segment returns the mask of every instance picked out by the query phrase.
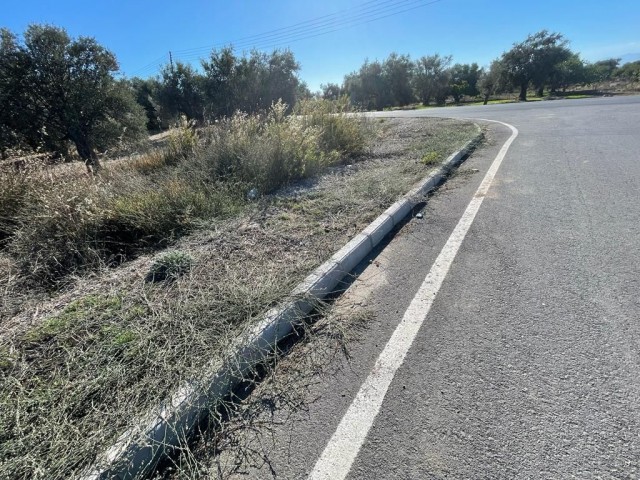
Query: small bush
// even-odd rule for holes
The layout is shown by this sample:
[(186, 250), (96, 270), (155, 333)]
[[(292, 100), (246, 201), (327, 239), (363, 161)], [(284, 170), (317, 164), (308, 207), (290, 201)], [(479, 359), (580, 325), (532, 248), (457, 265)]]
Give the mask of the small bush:
[(141, 174), (150, 174), (167, 166), (165, 152), (161, 149), (156, 149), (130, 160), (129, 164), (125, 166), (125, 170), (131, 169)]
[(198, 138), (194, 121), (188, 121), (183, 115), (176, 126), (171, 132), (169, 136), (167, 145), (164, 154), (166, 165), (174, 165), (191, 157), (195, 152), (198, 145)]
[(338, 152), (322, 149), (320, 137), (322, 133), (320, 128), (312, 126), (306, 126), (295, 117), (285, 116), (286, 105), (279, 103), (273, 106), (267, 117), (262, 130), (259, 134), (257, 140), (249, 141), (245, 159), (241, 172), (240, 180), (256, 186), (263, 192), (271, 192), (281, 187), (297, 180), (315, 175), (323, 168), (335, 162), (340, 158)]
[[(122, 179), (115, 179), (113, 184), (58, 184), (59, 190), (52, 188), (40, 192), (38, 198), (23, 211), (20, 225), (9, 244), (9, 250), (17, 260), (23, 274), (37, 283), (51, 285), (70, 273), (93, 269), (102, 265), (113, 265), (136, 256), (140, 251), (165, 245), (194, 228), (201, 220), (235, 213), (243, 201), (241, 195), (222, 184), (189, 183), (178, 177), (163, 176), (151, 182), (138, 178), (126, 182)], [(117, 195), (112, 190), (116, 184), (121, 190)]]
[(155, 261), (146, 277), (146, 281), (156, 282), (168, 280), (174, 280), (186, 273), (190, 271), (193, 265), (193, 258), (187, 253), (179, 251), (175, 251), (163, 255)]
[(262, 193), (269, 193), (284, 185), (316, 174), (325, 167), (339, 162), (343, 157), (359, 155), (365, 150), (366, 133), (362, 119), (348, 116), (345, 112), (334, 114), (330, 112), (333, 107), (320, 102), (303, 107), (296, 116), (286, 116), (287, 105), (277, 102), (265, 117), (254, 116), (238, 113), (229, 119), (223, 121), (208, 132), (207, 146), (201, 159), (202, 168), (209, 172), (209, 176), (227, 181), (231, 180), (255, 187)]
[(109, 234), (116, 234), (120, 232), (129, 237), (134, 242), (156, 243), (164, 239), (169, 239), (189, 229), (196, 220), (221, 214), (218, 203), (212, 201), (213, 194), (212, 189), (208, 189), (198, 184), (190, 185), (184, 180), (177, 178), (170, 178), (156, 184), (141, 184), (127, 193), (114, 198), (104, 222), (110, 228), (104, 233)]
[(320, 142), (324, 151), (338, 151), (343, 156), (354, 157), (365, 153), (366, 141), (367, 121), (365, 117), (357, 117), (350, 114), (351, 106), (347, 98), (337, 100), (304, 100), (298, 103), (297, 111), (306, 125), (317, 127), (321, 128)]
[(434, 151), (430, 151), (422, 155), (421, 161), (423, 164), (428, 165), (435, 163), (440, 159), (440, 154)]

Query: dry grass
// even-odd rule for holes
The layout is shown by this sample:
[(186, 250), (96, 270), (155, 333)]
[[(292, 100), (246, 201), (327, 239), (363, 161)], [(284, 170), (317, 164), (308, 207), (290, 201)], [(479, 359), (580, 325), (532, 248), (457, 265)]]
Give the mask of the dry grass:
[[(55, 295), (51, 302), (24, 309), (20, 315), (3, 320), (4, 331), (0, 339), (0, 478), (69, 478), (86, 468), (145, 412), (162, 402), (180, 385), (202, 378), (202, 368), (221, 356), (230, 341), (289, 293), (290, 289), (430, 170), (436, 151), (440, 161), (475, 133), (474, 126), (462, 122), (426, 120), (382, 122), (380, 137), (373, 141), (370, 157), (352, 165), (332, 168), (326, 173), (250, 203), (230, 217), (199, 220), (197, 232), (172, 245), (176, 257), (189, 257), (189, 267), (167, 281), (149, 282), (147, 277), (161, 255), (145, 255), (119, 268), (76, 280), (69, 290)], [(14, 261), (4, 256), (2, 284), (7, 293), (17, 292)], [(185, 465), (198, 461), (187, 451), (180, 462)], [(184, 466), (185, 475), (196, 478), (193, 468)], [(91, 183), (85, 188), (101, 188)], [(151, 171), (164, 171), (165, 165)]]
[[(71, 275), (97, 269), (103, 265), (115, 265), (152, 249), (163, 247), (197, 227), (202, 220), (231, 217), (245, 206), (247, 192), (263, 195), (303, 178), (313, 176), (327, 166), (340, 163), (343, 158), (360, 152), (366, 135), (364, 120), (339, 115), (321, 125), (306, 122), (303, 117), (285, 116), (286, 105), (277, 103), (265, 117), (239, 114), (199, 133), (186, 122), (170, 134), (165, 148), (124, 162), (117, 162), (96, 180), (79, 174), (70, 166), (61, 166), (58, 170), (5, 172), (0, 179), (0, 208), (3, 212), (0, 222), (0, 241), (15, 260), (25, 282), (57, 289)], [(342, 142), (328, 144), (326, 139), (342, 135)]]

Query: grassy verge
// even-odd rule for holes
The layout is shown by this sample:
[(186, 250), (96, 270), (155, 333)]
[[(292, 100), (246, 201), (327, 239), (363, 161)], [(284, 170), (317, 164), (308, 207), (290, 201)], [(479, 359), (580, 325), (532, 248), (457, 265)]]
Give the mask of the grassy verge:
[(197, 134), (186, 123), (170, 137), (166, 148), (125, 163), (121, 162), (97, 180), (62, 171), (4, 172), (0, 181), (3, 186), (0, 196), (0, 241), (6, 253), (15, 259), (23, 280), (53, 287), (71, 274), (93, 270), (102, 265), (114, 265), (150, 249), (164, 246), (195, 228), (201, 220), (231, 217), (244, 207), (248, 191), (255, 196), (269, 193), (294, 181), (312, 176), (328, 166), (338, 164), (346, 158), (362, 153), (366, 141), (361, 119), (312, 111), (309, 117), (284, 116), (285, 106), (277, 103), (266, 117), (237, 115)]
[[(173, 232), (167, 218), (179, 218), (193, 234), (173, 243), (170, 252), (142, 255), (121, 267), (80, 279), (69, 291), (58, 294), (49, 302), (6, 322), (0, 341), (0, 478), (70, 478), (84, 469), (140, 415), (166, 398), (178, 385), (200, 378), (202, 367), (218, 357), (228, 343), (291, 290), (304, 277), (433, 167), (475, 134), (475, 127), (467, 123), (429, 119), (380, 122), (379, 136), (369, 142), (370, 155), (356, 163), (339, 166), (338, 154), (323, 156), (316, 164), (302, 154), (318, 147), (284, 130), (284, 119), (274, 119), (272, 127), (259, 126), (245, 116), (232, 121), (195, 144), (186, 134), (174, 141), (186, 143), (175, 150), (185, 157), (164, 153), (156, 158), (145, 157), (101, 183), (77, 187), (101, 193), (96, 197), (118, 212), (121, 218), (132, 218), (144, 234), (135, 233), (137, 241), (159, 242), (148, 232)], [(243, 193), (220, 208), (220, 214), (196, 210), (192, 204), (208, 210), (209, 195), (222, 187)], [(80, 224), (82, 235), (91, 235), (96, 224), (77, 213), (86, 200), (80, 198), (71, 210), (73, 221)], [(294, 123), (289, 128), (322, 132), (320, 119), (306, 125)], [(270, 172), (283, 173), (282, 166), (287, 165), (284, 190), (276, 185)], [(264, 194), (255, 202), (246, 202), (246, 191), (255, 189)], [(256, 163), (266, 151), (274, 161), (265, 165)], [(249, 133), (261, 142), (248, 144)], [(156, 215), (158, 203), (169, 207)], [(116, 193), (107, 184), (126, 189)], [(216, 180), (209, 183), (197, 181), (202, 177)], [(191, 194), (191, 203), (180, 203)], [(12, 281), (4, 279), (6, 290)]]

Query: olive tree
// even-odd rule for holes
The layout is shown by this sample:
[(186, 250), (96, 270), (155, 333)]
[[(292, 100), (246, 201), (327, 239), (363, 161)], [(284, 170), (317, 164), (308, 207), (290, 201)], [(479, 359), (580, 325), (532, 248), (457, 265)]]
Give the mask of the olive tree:
[(208, 59), (201, 62), (204, 71), (203, 84), (208, 109), (213, 116), (227, 116), (238, 110), (246, 112), (267, 112), (273, 103), (281, 100), (291, 109), (298, 99), (311, 95), (307, 87), (298, 77), (300, 66), (290, 50), (275, 50), (268, 54), (254, 49), (249, 55), (237, 56), (230, 46), (219, 50), (213, 50)]
[(450, 70), (450, 92), (456, 104), (459, 104), (462, 97), (465, 96), (476, 97), (479, 93), (478, 86), (478, 82), (482, 74), (482, 71), (476, 62), (471, 64), (455, 64)]
[(114, 55), (90, 37), (71, 38), (64, 29), (48, 25), (29, 25), (20, 43), (14, 34), (3, 30), (0, 60), (0, 80), (13, 94), (9, 106), (12, 117), (21, 117), (21, 121), (11, 118), (2, 117), (8, 127), (23, 135), (30, 143), (62, 155), (66, 154), (68, 142), (72, 143), (89, 171), (97, 172), (100, 167), (96, 149), (103, 148), (123, 139), (136, 139), (145, 134), (144, 113), (134, 100), (132, 90), (124, 83), (116, 80), (114, 75), (119, 69)]
[(587, 68), (585, 64), (578, 54), (572, 53), (568, 59), (558, 64), (552, 73), (550, 79), (550, 88), (552, 93), (555, 93), (560, 88), (565, 92), (568, 86), (587, 83), (588, 79), (588, 75)]
[(636, 61), (634, 62), (628, 62), (623, 65), (615, 72), (615, 76), (622, 79), (632, 81), (640, 81), (640, 61)]
[(329, 83), (320, 85), (322, 98), (328, 100), (337, 100), (343, 95), (343, 90), (339, 84), (333, 83)]
[(425, 106), (429, 104), (430, 101), (433, 97), (438, 105), (444, 105), (449, 92), (450, 71), (449, 67), (452, 60), (452, 56), (446, 56), (442, 57), (438, 54), (433, 55), (424, 56), (417, 60), (415, 64), (414, 77), (414, 89), (418, 97)]
[(0, 155), (4, 159), (9, 149), (18, 149), (22, 147), (30, 147), (35, 149), (39, 144), (34, 140), (38, 134), (38, 129), (25, 113), (22, 108), (22, 100), (27, 87), (17, 79), (25, 77), (26, 67), (25, 57), (21, 56), (16, 36), (6, 29), (0, 29)]
[(414, 95), (412, 87), (412, 80), (414, 65), (408, 55), (400, 55), (393, 52), (382, 62), (382, 73), (388, 94), (388, 103), (392, 106), (404, 106), (414, 102)]
[(520, 101), (526, 101), (528, 87), (533, 84), (539, 96), (542, 95), (544, 87), (557, 66), (569, 58), (572, 52), (567, 48), (568, 41), (560, 33), (549, 33), (546, 29), (537, 33), (530, 35), (522, 42), (514, 44), (512, 48), (503, 54), (500, 61), (507, 77), (514, 87), (519, 88), (519, 97)]
[(480, 92), (483, 97), (483, 104), (487, 105), (491, 96), (497, 93), (503, 92), (506, 88), (505, 76), (501, 62), (498, 60), (494, 60), (488, 69), (482, 69), (480, 77), (478, 80), (478, 87)]
[(353, 72), (345, 77), (344, 82), (344, 89), (353, 104), (358, 106), (367, 110), (380, 110), (389, 104), (390, 93), (386, 83), (382, 64), (378, 61), (371, 62), (367, 59), (357, 72)]
[(612, 79), (616, 71), (618, 70), (621, 60), (620, 58), (611, 58), (604, 60), (598, 61), (594, 63), (589, 66), (590, 74), (592, 81), (597, 82), (607, 81)]
[(175, 122), (184, 115), (188, 120), (203, 121), (205, 114), (204, 89), (203, 84), (205, 79), (195, 69), (188, 64), (177, 61), (175, 65), (166, 65), (161, 71), (158, 83), (157, 99), (160, 109), (160, 115), (164, 124), (169, 125)]
[(135, 100), (144, 110), (147, 118), (146, 124), (148, 132), (156, 132), (162, 130), (163, 126), (160, 116), (160, 107), (157, 100), (160, 84), (157, 78), (142, 79), (137, 77), (134, 77), (128, 81), (133, 92)]

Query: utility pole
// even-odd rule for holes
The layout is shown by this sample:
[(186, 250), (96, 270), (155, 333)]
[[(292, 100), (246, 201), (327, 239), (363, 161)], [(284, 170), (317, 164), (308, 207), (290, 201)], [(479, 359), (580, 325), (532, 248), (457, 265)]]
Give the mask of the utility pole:
[(174, 69), (173, 66), (173, 62), (172, 53), (173, 52), (169, 51), (169, 55), (170, 63), (171, 72), (173, 73)]

